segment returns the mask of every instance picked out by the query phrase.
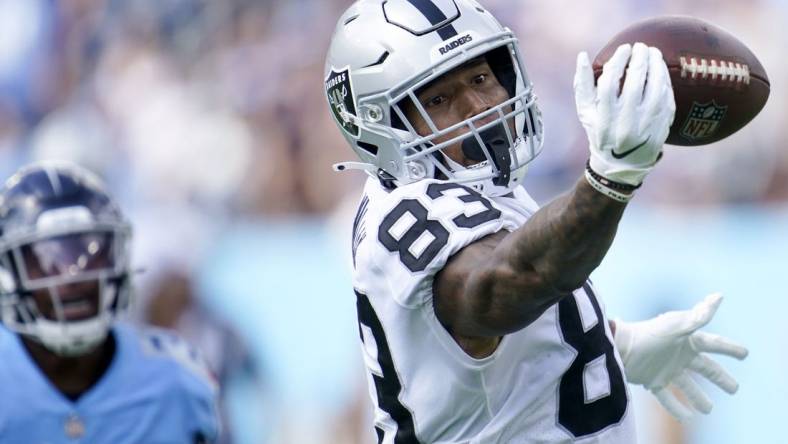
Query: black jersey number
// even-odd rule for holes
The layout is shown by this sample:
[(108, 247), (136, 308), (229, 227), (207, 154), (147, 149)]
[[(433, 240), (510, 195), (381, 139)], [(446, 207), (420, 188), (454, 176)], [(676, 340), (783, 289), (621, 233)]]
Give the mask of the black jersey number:
[[(397, 425), (393, 443), (398, 444), (419, 444), (415, 434), (414, 422), (411, 412), (403, 405), (399, 399), (402, 388), (392, 357), (388, 344), (385, 332), (377, 315), (367, 296), (356, 290), (357, 304), (357, 311), (360, 328), (359, 332), (362, 342), (366, 341), (360, 326), (366, 326), (371, 332), (377, 351), (377, 359), (382, 375), (372, 374), (377, 396), (378, 405), (383, 411), (387, 412)], [(376, 427), (376, 432), (379, 444), (383, 442), (385, 433), (383, 429)]]
[[(419, 272), (424, 270), (448, 242), (449, 232), (439, 221), (428, 218), (428, 210), (416, 199), (404, 199), (384, 218), (378, 232), (379, 241), (391, 252), (398, 252), (401, 261), (411, 272)], [(443, 197), (447, 191), (457, 189), (466, 193), (456, 197), (466, 204), (479, 203), (483, 204), (484, 210), (470, 216), (461, 214), (451, 220), (458, 228), (473, 228), (487, 222), (497, 219), (501, 216), (500, 210), (494, 208), (490, 201), (477, 192), (465, 186), (453, 183), (433, 183), (427, 187), (427, 195), (433, 200)], [(407, 214), (415, 220), (409, 228), (398, 239), (390, 231)], [(417, 255), (411, 251), (413, 244), (427, 232), (431, 235), (432, 239)]]
[[(558, 422), (576, 438), (596, 433), (621, 421), (627, 409), (627, 397), (625, 383), (622, 372), (614, 356), (614, 347), (605, 333), (604, 318), (590, 285), (586, 283), (583, 288), (594, 310), (598, 323), (585, 332), (575, 296), (567, 296), (558, 303), (559, 322), (564, 341), (577, 352), (577, 356), (560, 380), (559, 391)], [(610, 389), (607, 395), (594, 400), (588, 400), (584, 378), (584, 373), (588, 365), (602, 358), (609, 378)]]
[(473, 228), (487, 222), (497, 219), (501, 216), (501, 212), (493, 207), (490, 201), (473, 189), (458, 184), (450, 183), (433, 183), (427, 187), (427, 195), (434, 200), (444, 196), (445, 192), (449, 190), (458, 189), (464, 191), (466, 195), (457, 196), (458, 199), (467, 204), (481, 203), (486, 209), (471, 216), (462, 214), (452, 219), (452, 221), (457, 227), (464, 228)]

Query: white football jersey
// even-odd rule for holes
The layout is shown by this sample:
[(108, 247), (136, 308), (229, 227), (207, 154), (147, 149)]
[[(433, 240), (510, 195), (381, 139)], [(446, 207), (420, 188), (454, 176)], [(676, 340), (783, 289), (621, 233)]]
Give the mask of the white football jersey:
[(438, 321), (432, 305), (433, 277), (455, 253), (478, 239), (501, 230), (513, 231), (523, 224), (538, 207), (521, 186), (509, 196), (489, 198), (461, 185), (428, 179), (388, 191), (376, 179), (368, 179), (353, 226), (354, 281), (362, 347), (375, 414), (375, 426), (379, 443), (636, 443), (634, 417), (621, 365), (603, 309), (589, 283), (552, 307), (526, 328), (505, 336), (492, 356), (476, 360), (465, 353)]

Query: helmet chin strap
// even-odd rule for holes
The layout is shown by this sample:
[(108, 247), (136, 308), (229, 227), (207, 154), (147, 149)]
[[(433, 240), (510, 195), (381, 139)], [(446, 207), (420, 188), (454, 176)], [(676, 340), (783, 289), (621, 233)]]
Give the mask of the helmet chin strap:
[[(100, 288), (99, 310), (97, 314), (91, 318), (77, 321), (60, 321), (47, 319), (39, 314), (32, 314), (26, 322), (19, 322), (15, 311), (11, 305), (3, 305), (2, 316), (2, 321), (9, 329), (34, 340), (55, 354), (64, 357), (72, 357), (84, 355), (96, 349), (107, 337), (117, 313), (109, 309), (121, 295), (117, 284), (107, 285), (106, 278), (99, 278)], [(124, 311), (125, 307), (119, 307), (115, 310)], [(0, 270), (0, 278), (3, 276)]]
[(108, 334), (111, 321), (111, 315), (104, 313), (90, 319), (76, 322), (62, 323), (42, 319), (38, 319), (35, 324), (36, 335), (29, 335), (55, 354), (66, 357), (71, 357), (83, 355), (93, 350), (104, 341)]
[[(471, 176), (478, 170), (490, 168), (489, 161), (485, 160), (473, 165), (468, 166), (464, 166), (442, 153), (443, 160), (448, 169), (453, 172), (454, 177), (477, 191), (481, 192), (485, 191), (486, 186), (482, 183), (477, 183), (476, 181), (468, 182), (464, 182), (463, 179), (467, 176)], [(491, 179), (484, 179), (488, 182), (492, 183)]]
[(465, 139), (462, 143), (462, 149), (465, 156), (471, 160), (482, 161), (489, 160), (478, 140), (480, 137), (487, 151), (492, 159), (494, 164), (498, 171), (497, 175), (493, 180), (493, 185), (504, 187), (508, 185), (511, 175), (511, 157), (506, 130), (503, 123), (499, 123), (483, 131), (479, 132), (479, 137), (472, 137)]
[[(492, 196), (505, 195), (511, 192), (514, 186), (522, 184), (522, 180), (528, 170), (527, 165), (524, 165), (512, 171), (511, 172), (510, 179), (505, 186), (498, 185), (495, 178), (480, 181), (474, 180), (465, 180), (477, 175), (479, 170), (492, 170), (489, 160), (485, 157), (482, 161), (474, 165), (464, 166), (448, 157), (448, 156), (442, 153), (442, 161), (447, 168), (451, 171), (455, 179), (478, 191)], [(516, 145), (523, 143), (519, 138)]]

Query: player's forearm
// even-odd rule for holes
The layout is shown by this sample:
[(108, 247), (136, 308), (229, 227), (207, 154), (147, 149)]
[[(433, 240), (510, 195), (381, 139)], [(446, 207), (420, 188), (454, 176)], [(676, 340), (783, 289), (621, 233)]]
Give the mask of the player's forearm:
[(463, 289), (464, 300), (470, 301), (463, 315), (453, 318), (457, 331), (470, 336), (498, 336), (519, 330), (537, 319), (545, 310), (582, 285), (591, 273), (600, 263), (611, 244), (626, 205), (604, 196), (581, 179), (571, 192), (558, 198), (535, 213), (526, 224), (503, 238), (487, 255), (486, 266), (476, 266)]
[[(592, 188), (584, 179), (580, 179), (571, 192), (558, 198), (538, 211), (528, 222), (507, 238), (504, 246), (511, 265), (514, 269), (524, 272), (536, 272), (544, 288), (541, 296), (551, 299), (579, 288), (602, 260), (611, 245), (626, 204), (610, 199)], [(542, 301), (549, 304), (555, 301)]]
[(571, 192), (556, 199), (538, 211), (520, 228), (508, 234), (498, 233), (482, 239), (453, 258), (444, 270), (436, 276), (434, 291), (436, 313), (443, 324), (451, 328), (453, 332), (471, 337), (500, 336), (523, 328), (539, 317), (545, 310), (576, 289), (581, 287), (590, 274), (600, 263), (612, 242), (625, 205), (602, 194), (581, 179)]
[(544, 278), (545, 282), (560, 292), (569, 292), (582, 286), (592, 271), (598, 267), (611, 245), (626, 205), (601, 194), (590, 186), (585, 179), (580, 179), (572, 191), (546, 206), (543, 211), (538, 212), (516, 233), (512, 252), (515, 263), (528, 267), (532, 266), (538, 274)]

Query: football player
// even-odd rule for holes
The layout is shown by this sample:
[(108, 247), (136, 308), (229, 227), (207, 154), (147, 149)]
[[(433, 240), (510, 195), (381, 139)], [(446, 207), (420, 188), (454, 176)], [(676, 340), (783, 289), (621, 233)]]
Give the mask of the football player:
[[(642, 44), (620, 46), (596, 84), (587, 53), (578, 55), (575, 82), (577, 113), (588, 135), (590, 153), (586, 170), (570, 191), (539, 209), (521, 185), (529, 164), (543, 148), (542, 118), (515, 36), (475, 0), (361, 0), (352, 5), (337, 22), (326, 62), (325, 90), (332, 115), (360, 161), (337, 164), (336, 170), (359, 169), (369, 174), (353, 227), (354, 284), (363, 351), (375, 413), (375, 429), (380, 443), (519, 443), (532, 442), (633, 443), (636, 439), (627, 381), (645, 386), (673, 413), (684, 420), (696, 411), (707, 414), (712, 404), (690, 375), (704, 376), (730, 394), (738, 384), (708, 353), (719, 353), (743, 359), (748, 350), (721, 337), (698, 331), (711, 320), (722, 299), (713, 294), (689, 311), (669, 313), (639, 324), (607, 320), (603, 305), (588, 278), (606, 254), (628, 202), (659, 159), (675, 110), (669, 75), (660, 51)], [(688, 403), (680, 403), (674, 392), (682, 391)]]
[(197, 352), (168, 331), (139, 329), (115, 320), (128, 308), (130, 295), (129, 245), (131, 229), (123, 214), (96, 177), (75, 165), (39, 162), (21, 169), (8, 180), (0, 193), (0, 308), (3, 326), (0, 332), (0, 441), (9, 443), (102, 444), (209, 443), (217, 437), (216, 386)]

